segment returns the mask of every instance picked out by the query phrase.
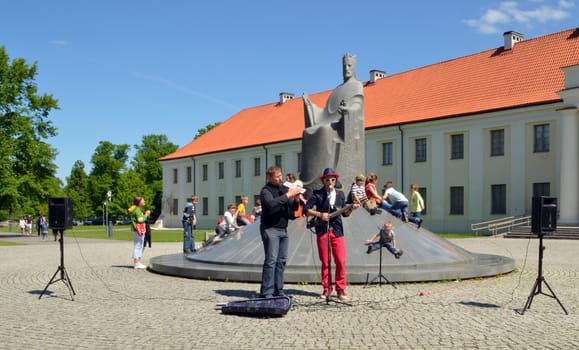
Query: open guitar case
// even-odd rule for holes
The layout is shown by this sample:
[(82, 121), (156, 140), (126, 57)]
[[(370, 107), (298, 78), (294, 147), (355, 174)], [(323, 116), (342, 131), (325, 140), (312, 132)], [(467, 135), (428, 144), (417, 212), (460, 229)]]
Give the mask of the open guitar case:
[(292, 305), (292, 301), (290, 297), (286, 296), (277, 296), (277, 297), (240, 300), (217, 304), (217, 309), (221, 309), (222, 313), (246, 316), (263, 317), (282, 317), (288, 312)]

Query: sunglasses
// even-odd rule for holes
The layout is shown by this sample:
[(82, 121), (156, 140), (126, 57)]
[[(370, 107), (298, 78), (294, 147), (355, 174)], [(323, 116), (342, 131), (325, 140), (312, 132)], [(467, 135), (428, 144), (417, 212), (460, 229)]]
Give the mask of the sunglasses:
[(336, 178), (325, 178), (324, 181), (329, 182), (330, 181), (335, 182), (336, 180)]

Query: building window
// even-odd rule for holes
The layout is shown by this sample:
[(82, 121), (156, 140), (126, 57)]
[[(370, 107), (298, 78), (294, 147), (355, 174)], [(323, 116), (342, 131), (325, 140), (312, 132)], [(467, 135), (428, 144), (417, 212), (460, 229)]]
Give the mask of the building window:
[(450, 187), (450, 215), (464, 215), (464, 187), (460, 186), (456, 186), (454, 187)]
[(234, 203), (236, 206), (240, 204), (241, 202), (241, 195), (236, 195), (235, 197), (235, 201)]
[(219, 162), (218, 165), (218, 179), (224, 179), (224, 164), (223, 162)]
[(426, 138), (415, 139), (415, 162), (426, 162), (427, 158), (426, 154), (427, 148)]
[(424, 204), (424, 208), (421, 212), (421, 215), (426, 215), (427, 213), (427, 205), (426, 207), (427, 199), (427, 189), (425, 188), (419, 187), (418, 191), (421, 196), (423, 199)]
[(261, 176), (261, 159), (259, 158), (254, 158), (254, 176)]
[(259, 199), (260, 201), (260, 195), (258, 194), (259, 195), (254, 195), (253, 198), (254, 207)]
[(463, 159), (464, 157), (464, 136), (463, 134), (459, 134), (457, 135), (451, 135), (451, 159)]
[(225, 210), (225, 203), (224, 198), (223, 196), (219, 196), (218, 199), (218, 213), (220, 216), (224, 214)]
[(202, 167), (202, 181), (207, 181), (208, 179), (208, 166), (207, 164), (203, 164)]
[(178, 170), (179, 169), (175, 168), (173, 170), (173, 184), (177, 184), (178, 182)]
[(504, 154), (504, 130), (502, 129), (500, 130), (491, 130), (490, 134), (491, 140), (491, 156), (503, 156)]
[(491, 185), (491, 214), (506, 214), (506, 184), (500, 184), (498, 185)]
[(191, 183), (192, 181), (192, 166), (191, 168), (190, 166), (186, 168), (186, 179), (187, 183)]
[(533, 183), (533, 197), (548, 196), (550, 196), (550, 183)]
[(177, 198), (173, 198), (172, 213), (172, 215), (178, 215), (179, 211), (179, 203)]
[(392, 142), (388, 142), (386, 143), (382, 143), (382, 165), (392, 165), (393, 163), (393, 146)]
[(549, 152), (550, 148), (550, 127), (548, 123), (543, 125), (534, 125), (534, 152)]
[(298, 172), (300, 172), (301, 174), (302, 166), (302, 153), (300, 152), (298, 153), (297, 154), (297, 168)]
[(202, 200), (202, 215), (206, 216), (209, 215), (208, 209), (209, 207), (208, 197), (203, 197)]
[(241, 160), (235, 160), (235, 176), (236, 178), (240, 178), (241, 177), (242, 169), (242, 164)]
[(274, 158), (274, 162), (275, 166), (277, 166), (281, 168), (282, 168), (282, 156), (280, 155), (275, 155)]

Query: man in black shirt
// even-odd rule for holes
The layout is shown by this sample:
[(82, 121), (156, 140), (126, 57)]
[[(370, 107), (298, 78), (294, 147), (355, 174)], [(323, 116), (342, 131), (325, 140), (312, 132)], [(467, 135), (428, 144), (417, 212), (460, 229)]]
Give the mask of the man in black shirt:
[(267, 176), (268, 182), (262, 189), (260, 193), (260, 198), (262, 205), (262, 211), (260, 227), (260, 232), (264, 247), (265, 256), (262, 273), (262, 278), (260, 294), (260, 298), (266, 298), (283, 295), (284, 273), (288, 252), (288, 239), (287, 228), (290, 217), (290, 213), (297, 209), (298, 201), (298, 197), (301, 191), (301, 188), (287, 188), (282, 185), (283, 180), (281, 168), (276, 166), (272, 166), (267, 169)]

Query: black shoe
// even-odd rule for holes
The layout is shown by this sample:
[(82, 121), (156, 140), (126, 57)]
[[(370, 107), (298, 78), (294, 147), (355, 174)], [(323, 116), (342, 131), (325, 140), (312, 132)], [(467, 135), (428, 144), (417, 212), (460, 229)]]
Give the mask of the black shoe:
[(370, 244), (367, 249), (366, 253), (369, 254), (372, 252), (372, 247)]
[(403, 250), (397, 250), (399, 251), (395, 254), (395, 258), (397, 259), (401, 259), (400, 258), (403, 254)]
[(418, 219), (417, 227), (419, 230), (422, 224), (423, 220), (424, 219)]

